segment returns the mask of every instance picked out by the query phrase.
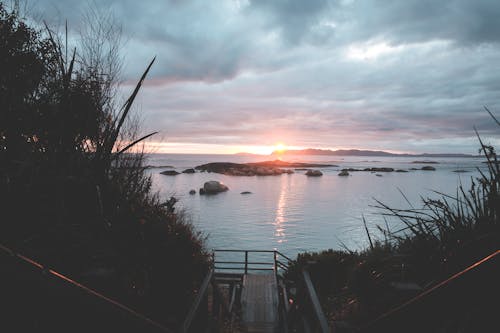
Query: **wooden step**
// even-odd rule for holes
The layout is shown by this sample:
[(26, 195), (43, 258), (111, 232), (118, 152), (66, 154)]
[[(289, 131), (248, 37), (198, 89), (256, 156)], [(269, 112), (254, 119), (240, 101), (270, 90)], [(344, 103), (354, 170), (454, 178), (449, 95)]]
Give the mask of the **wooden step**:
[(274, 274), (246, 274), (243, 279), (243, 287), (241, 296), (242, 314), (242, 323), (247, 332), (276, 332), (278, 327), (278, 292), (276, 279)]

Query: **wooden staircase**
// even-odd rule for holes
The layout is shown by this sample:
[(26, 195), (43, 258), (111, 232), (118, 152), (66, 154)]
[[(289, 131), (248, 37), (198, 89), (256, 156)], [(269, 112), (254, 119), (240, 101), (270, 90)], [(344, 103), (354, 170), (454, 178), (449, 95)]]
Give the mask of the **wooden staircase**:
[[(184, 323), (182, 332), (198, 332), (203, 327), (209, 327), (218, 332), (276, 333), (281, 332), (318, 332), (325, 333), (330, 332), (315, 292), (308, 274), (304, 273), (304, 290), (299, 294), (305, 297), (294, 297), (293, 306), (290, 301), (290, 294), (283, 276), (292, 260), (276, 250), (224, 250), (213, 250), (213, 266), (202, 285), (198, 295)], [(205, 304), (210, 304), (210, 316), (206, 316)], [(211, 298), (207, 303), (206, 299), (210, 294)], [(288, 318), (292, 311), (294, 318)]]
[(279, 303), (278, 296), (279, 294), (277, 282), (274, 274), (244, 274), (241, 298), (242, 316), (242, 323), (247, 332), (257, 332), (270, 333), (277, 332), (279, 325), (279, 318), (278, 311)]

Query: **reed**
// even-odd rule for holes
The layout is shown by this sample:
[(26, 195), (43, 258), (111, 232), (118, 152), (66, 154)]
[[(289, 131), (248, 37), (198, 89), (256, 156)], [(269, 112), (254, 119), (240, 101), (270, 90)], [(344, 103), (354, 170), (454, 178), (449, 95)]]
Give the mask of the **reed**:
[[(470, 188), (458, 187), (454, 196), (436, 191), (440, 198), (422, 198), (422, 208), (396, 209), (378, 200), (376, 206), (386, 218), (386, 225), (377, 227), (383, 237), (370, 234), (363, 217), (369, 247), (361, 251), (352, 251), (347, 249), (336, 251), (330, 250), (313, 253), (301, 253), (290, 269), (288, 277), (292, 282), (299, 278), (298, 272), (305, 267), (309, 270), (314, 281), (324, 309), (332, 321), (346, 321), (355, 326), (365, 323), (422, 291), (445, 279), (497, 250), (500, 244), (500, 166), (495, 148), (485, 144), (476, 130), (481, 152), (486, 159), (487, 171), (478, 170), (481, 176), (472, 180)], [(387, 220), (398, 220), (403, 227), (397, 230), (390, 230)], [(413, 290), (397, 290), (396, 285), (412, 286)], [(493, 113), (486, 109), (496, 124), (500, 125)]]
[[(0, 198), (2, 217), (0, 227), (0, 241), (11, 248), (100, 291), (157, 320), (174, 326), (183, 319), (196, 289), (208, 267), (208, 256), (204, 247), (204, 237), (193, 228), (183, 212), (167, 209), (152, 188), (151, 179), (145, 171), (144, 141), (155, 133), (142, 134), (131, 116), (134, 102), (155, 59), (150, 62), (129, 97), (122, 106), (118, 108), (114, 92), (116, 73), (105, 70), (117, 68), (115, 60), (100, 56), (95, 49), (66, 52), (60, 37), (50, 29), (38, 30), (31, 28), (13, 12), (8, 12), (0, 1), (0, 61), (2, 70), (0, 74), (0, 183)], [(84, 46), (92, 45), (92, 39), (88, 37)], [(107, 24), (100, 20), (94, 24)]]

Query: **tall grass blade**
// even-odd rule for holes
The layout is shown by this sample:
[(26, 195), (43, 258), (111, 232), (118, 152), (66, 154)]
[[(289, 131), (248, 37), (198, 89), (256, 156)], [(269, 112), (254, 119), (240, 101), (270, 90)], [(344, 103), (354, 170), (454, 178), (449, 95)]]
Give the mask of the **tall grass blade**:
[(159, 132), (153, 132), (140, 138), (136, 140), (129, 144), (114, 155), (113, 159), (115, 159), (120, 155), (138, 143), (158, 133)]

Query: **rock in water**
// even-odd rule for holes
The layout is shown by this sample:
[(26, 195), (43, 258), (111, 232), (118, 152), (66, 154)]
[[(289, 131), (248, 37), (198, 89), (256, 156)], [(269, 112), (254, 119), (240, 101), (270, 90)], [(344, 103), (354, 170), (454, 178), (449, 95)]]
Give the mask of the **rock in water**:
[(425, 166), (421, 168), (421, 170), (428, 171), (435, 171), (436, 169), (434, 167), (430, 166)]
[(192, 188), (189, 192), (190, 195), (195, 195), (196, 193), (197, 192), (193, 189)]
[(230, 189), (225, 185), (222, 183), (218, 181), (207, 181), (209, 182), (205, 182), (203, 188), (205, 194), (214, 194), (226, 191)]
[(323, 175), (321, 171), (319, 170), (308, 170), (305, 175), (308, 176), (316, 177), (321, 176)]
[(364, 171), (379, 172), (392, 172), (395, 170), (392, 168), (384, 167), (378, 168), (380, 167), (374, 167), (370, 168), (365, 168)]
[(252, 192), (248, 191), (242, 191), (244, 192), (239, 193), (243, 195), (252, 194)]
[(349, 176), (349, 172), (347, 170), (343, 170), (337, 175), (340, 176)]
[(174, 170), (167, 170), (160, 172), (160, 174), (165, 175), (174, 176), (180, 174), (180, 173)]
[(195, 173), (195, 171), (193, 168), (189, 168), (181, 172), (187, 174), (191, 174)]

